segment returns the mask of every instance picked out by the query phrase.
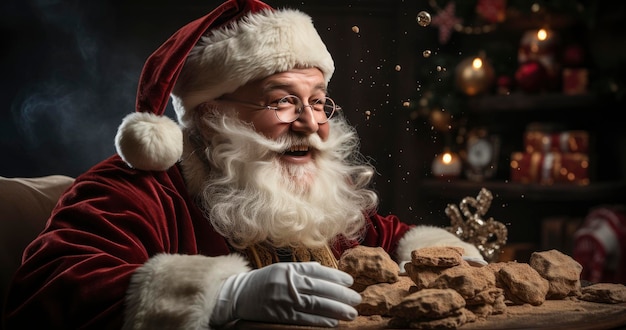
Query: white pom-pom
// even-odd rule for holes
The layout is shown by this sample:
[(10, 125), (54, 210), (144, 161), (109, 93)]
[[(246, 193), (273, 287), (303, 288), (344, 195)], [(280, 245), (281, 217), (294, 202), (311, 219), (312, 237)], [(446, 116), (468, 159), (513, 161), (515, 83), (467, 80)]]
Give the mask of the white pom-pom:
[(181, 158), (183, 149), (183, 143), (182, 132), (178, 124), (168, 117), (145, 112), (136, 112), (128, 115), (124, 118), (122, 123), (119, 127), (115, 139), (115, 145), (118, 153), (125, 162), (131, 167), (143, 170), (154, 171), (161, 171), (166, 170), (172, 166)]

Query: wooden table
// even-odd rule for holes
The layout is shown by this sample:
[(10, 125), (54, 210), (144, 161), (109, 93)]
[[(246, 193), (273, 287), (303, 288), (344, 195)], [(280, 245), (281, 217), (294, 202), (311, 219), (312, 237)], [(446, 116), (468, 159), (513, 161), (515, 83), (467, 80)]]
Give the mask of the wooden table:
[[(592, 330), (615, 329), (626, 329), (626, 303), (618, 304), (607, 304), (565, 299), (566, 300), (549, 300), (538, 306), (525, 305), (513, 306), (508, 306), (505, 314), (488, 316), (487, 318), (468, 323), (460, 327), (461, 330), (477, 330), (481, 329), (498, 330), (544, 329), (557, 330)], [(333, 329), (371, 330), (386, 329), (389, 318), (377, 316), (359, 316), (354, 322), (340, 322), (339, 327)], [(298, 326), (239, 321), (232, 325), (228, 330), (239, 330), (288, 329), (292, 330), (309, 329), (324, 329), (319, 327)]]

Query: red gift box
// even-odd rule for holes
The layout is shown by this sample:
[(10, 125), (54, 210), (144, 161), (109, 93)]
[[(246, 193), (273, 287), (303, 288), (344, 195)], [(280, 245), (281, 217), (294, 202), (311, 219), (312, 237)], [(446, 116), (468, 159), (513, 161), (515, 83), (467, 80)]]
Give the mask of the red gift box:
[(511, 181), (515, 182), (548, 184), (557, 183), (572, 183), (585, 185), (589, 183), (588, 169), (589, 165), (589, 159), (586, 153), (535, 152), (528, 153), (524, 152), (512, 152), (510, 165), (511, 169)]
[(535, 152), (559, 152), (566, 153), (570, 152), (581, 153), (588, 153), (589, 149), (589, 135), (587, 131), (577, 130), (572, 130), (570, 131), (554, 132), (528, 131), (524, 133), (524, 141), (525, 151), (530, 153)]
[(562, 83), (563, 93), (570, 95), (584, 94), (587, 92), (588, 78), (588, 70), (583, 68), (565, 68), (562, 72)]

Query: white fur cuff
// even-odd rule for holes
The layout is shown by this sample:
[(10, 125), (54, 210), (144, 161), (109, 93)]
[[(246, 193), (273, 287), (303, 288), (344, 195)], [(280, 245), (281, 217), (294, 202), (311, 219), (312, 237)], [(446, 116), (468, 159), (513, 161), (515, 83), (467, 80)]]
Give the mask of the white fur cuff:
[(208, 329), (210, 319), (222, 284), (229, 276), (250, 270), (244, 258), (234, 254), (225, 256), (211, 257), (196, 255), (160, 254), (151, 258), (133, 274), (126, 298), (126, 311), (124, 329)]
[(442, 228), (431, 226), (418, 226), (408, 231), (399, 242), (396, 254), (399, 262), (411, 260), (411, 252), (414, 250), (425, 247), (440, 246), (449, 246), (460, 247), (464, 249), (464, 257), (468, 257), (475, 260), (477, 259), (484, 260), (478, 249), (473, 245), (463, 241), (453, 234)]

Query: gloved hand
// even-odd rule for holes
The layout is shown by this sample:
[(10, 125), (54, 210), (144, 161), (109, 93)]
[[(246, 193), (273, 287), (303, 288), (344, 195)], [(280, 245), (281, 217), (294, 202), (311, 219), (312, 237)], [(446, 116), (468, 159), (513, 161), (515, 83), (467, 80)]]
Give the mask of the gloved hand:
[(281, 262), (248, 272), (234, 275), (228, 278), (222, 286), (217, 303), (211, 318), (211, 325), (222, 325), (236, 319), (242, 319), (256, 321), (316, 326), (334, 327), (338, 325), (339, 320), (354, 320), (358, 314), (354, 306), (361, 302), (361, 295), (348, 287), (353, 284), (353, 278), (348, 274), (339, 270), (323, 266), (316, 262), (301, 262), (297, 263)]

